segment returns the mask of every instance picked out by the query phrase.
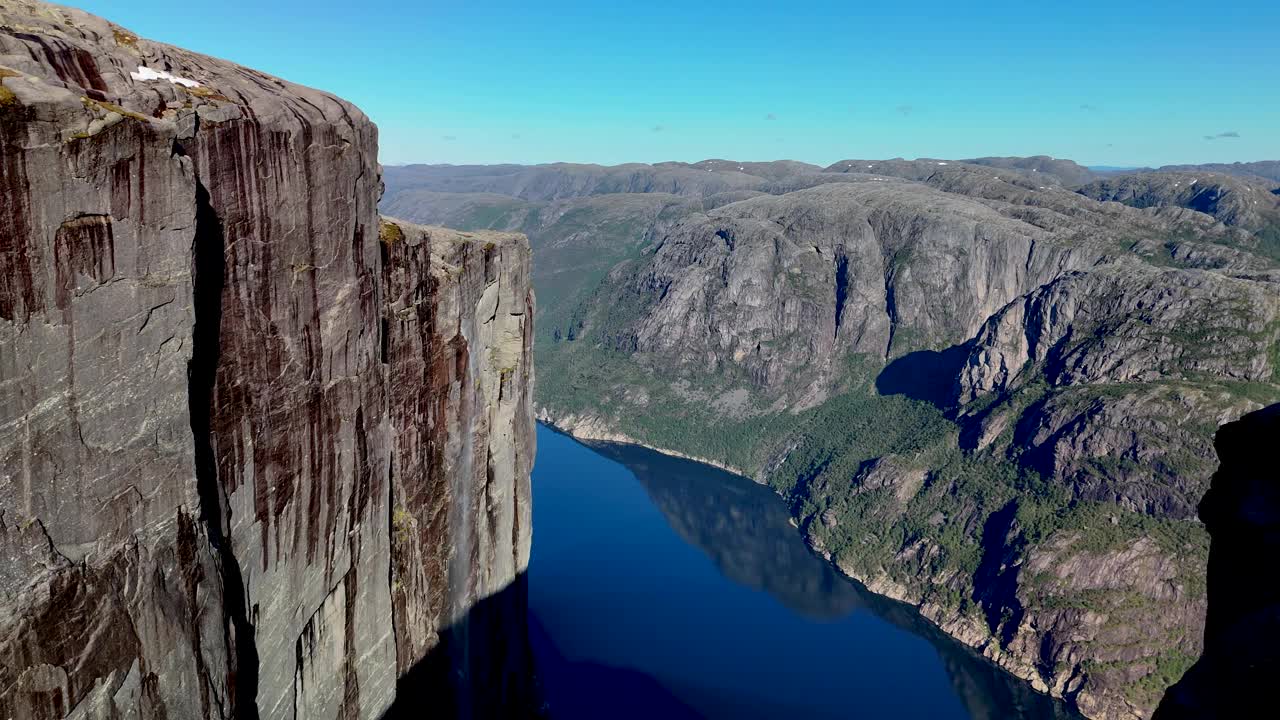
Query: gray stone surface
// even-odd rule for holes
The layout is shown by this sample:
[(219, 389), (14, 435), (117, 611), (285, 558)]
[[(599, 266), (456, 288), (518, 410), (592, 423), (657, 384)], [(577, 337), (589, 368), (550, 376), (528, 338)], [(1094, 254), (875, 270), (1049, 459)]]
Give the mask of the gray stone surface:
[[(462, 239), (449, 233), (413, 234), (424, 264), (393, 283), (398, 257), (383, 238), (375, 205), (381, 192), (376, 128), (359, 110), (340, 99), (228, 63), (150, 41), (83, 12), (26, 0), (0, 0), (0, 233), (0, 715), (7, 717), (306, 717), (379, 717), (392, 704), (399, 676), (432, 646), (429, 634), (516, 579), (529, 560), (528, 472), (533, 454), (526, 345), (532, 306), (526, 241), (516, 236)], [(458, 569), (406, 592), (392, 575), (395, 522), (392, 497), (420, 483), (416, 512), (457, 518), (413, 559)], [(406, 303), (441, 320), (413, 342), (398, 342)], [(457, 598), (444, 612), (406, 616), (393, 604), (420, 603), (431, 593)], [(398, 412), (439, 390), (454, 398), (425, 416)], [(399, 465), (407, 453), (448, 459), (430, 469)], [(434, 361), (459, 348), (478, 356), (447, 368)], [(392, 370), (417, 365), (417, 376)]]
[(1094, 199), (1115, 201), (1136, 207), (1181, 207), (1208, 214), (1225, 224), (1250, 230), (1269, 232), (1272, 238), (1280, 239), (1280, 195), (1276, 195), (1277, 181), (1193, 170), (1185, 172), (1151, 172), (1127, 174), (1103, 179), (1084, 185), (1078, 192)]
[(529, 476), (533, 463), (535, 439), (532, 409), (532, 296), (529, 283), (529, 246), (521, 235), (493, 233), (465, 233), (384, 219), (382, 236), (386, 247), (391, 387), (418, 386), (420, 392), (396, 395), (391, 400), (391, 423), (400, 430), (392, 439), (393, 504), (392, 509), (392, 590), (400, 671), (407, 672), (437, 646), (441, 631), (467, 621), (467, 613), (481, 600), (501, 593), (528, 566), (532, 527)]

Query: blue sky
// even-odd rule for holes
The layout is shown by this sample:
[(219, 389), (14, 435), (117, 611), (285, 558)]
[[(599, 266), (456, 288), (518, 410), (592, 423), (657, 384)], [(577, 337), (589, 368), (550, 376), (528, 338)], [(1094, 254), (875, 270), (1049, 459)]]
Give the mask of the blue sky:
[(532, 1), (290, 0), (221, 0), (211, 4), (163, 0), (68, 0), (148, 37), (228, 59), (338, 94), (357, 104), (380, 125), (382, 162), (648, 162), (725, 157), (746, 160), (792, 158), (826, 165), (842, 158), (935, 157), (1048, 154), (1092, 164), (1140, 165), (1280, 159), (1280, 2), (1228, 2), (983, 2), (921, 0), (865, 2)]

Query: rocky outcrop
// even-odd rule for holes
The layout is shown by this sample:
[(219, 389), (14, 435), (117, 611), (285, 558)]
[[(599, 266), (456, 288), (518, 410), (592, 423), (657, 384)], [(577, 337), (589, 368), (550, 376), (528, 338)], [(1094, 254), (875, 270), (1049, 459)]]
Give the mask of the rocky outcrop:
[(1026, 367), (1043, 363), (1045, 380), (1056, 386), (1105, 383), (1136, 383), (1210, 376), (1243, 381), (1268, 381), (1278, 369), (1272, 352), (1280, 323), (1280, 275), (1238, 277), (1198, 270), (1157, 269), (1135, 264), (1125, 264), (1091, 272), (1063, 275), (995, 313), (974, 339), (972, 350), (959, 378), (960, 401), (967, 402), (992, 392), (1007, 391)]
[[(644, 270), (628, 280), (626, 290), (644, 311), (636, 323), (608, 331), (616, 348), (663, 356), (667, 363), (746, 373), (756, 386), (813, 402), (823, 398), (842, 369), (840, 360), (847, 352), (889, 358), (916, 344), (952, 345), (974, 334), (985, 318), (1023, 292), (1066, 270), (1092, 261), (1088, 254), (1056, 248), (1040, 230), (1007, 219), (984, 205), (914, 184), (865, 180), (822, 186), (785, 195), (755, 198), (689, 218), (667, 235)], [(953, 262), (959, 253), (970, 254), (971, 262)]]
[[(89, 14), (26, 0), (0, 0), (0, 475), (0, 716), (20, 718), (85, 717), (379, 717), (397, 696), (397, 679), (436, 648), (445, 629), (466, 621), (471, 607), (519, 580), (529, 549), (531, 314), (527, 243), (518, 236), (475, 236), (380, 223), (376, 128), (359, 110), (337, 98), (228, 63), (149, 41)], [(519, 658), (524, 638), (515, 634), (485, 644)], [(506, 677), (513, 664), (503, 657), (493, 671)], [(511, 698), (521, 695), (519, 675), (510, 675)]]
[(1212, 172), (1145, 172), (1106, 178), (1081, 187), (1078, 192), (1094, 199), (1115, 201), (1139, 208), (1172, 206), (1185, 208), (1209, 215), (1227, 225), (1243, 228), (1250, 231), (1267, 233), (1269, 238), (1280, 232), (1280, 198), (1274, 193), (1276, 182), (1259, 178), (1249, 179)]
[(1034, 156), (1032, 157), (986, 157), (963, 160), (967, 163), (1021, 171), (1037, 178), (1042, 177), (1067, 187), (1079, 186), (1095, 178), (1095, 173), (1088, 168), (1068, 159), (1058, 159), (1046, 156)]
[(1160, 167), (1159, 171), (1180, 172), (1218, 172), (1253, 179), (1259, 178), (1276, 182), (1280, 182), (1280, 161), (1274, 160), (1267, 161), (1224, 163), (1213, 163), (1194, 165), (1173, 165)]
[[(493, 717), (534, 707), (526, 637), (523, 574), (529, 563), (532, 529), (530, 476), (534, 455), (532, 336), (533, 299), (529, 282), (529, 247), (523, 236), (493, 233), (465, 233), (384, 219), (381, 230), (387, 317), (390, 447), (391, 588), (397, 665), (403, 678), (434, 653), (451, 654), (444, 666), (455, 674), (454, 700), (447, 701), (419, 686), (434, 679), (417, 677), (400, 688), (423, 707), (452, 701), (454, 714)], [(475, 607), (486, 606), (479, 620)]]
[(1165, 696), (1155, 716), (1158, 720), (1202, 719), (1248, 717), (1274, 702), (1274, 692), (1270, 685), (1280, 666), (1280, 581), (1268, 568), (1259, 566), (1258, 558), (1274, 558), (1280, 549), (1280, 479), (1271, 446), (1280, 435), (1280, 405), (1274, 405), (1222, 427), (1216, 435), (1216, 449), (1222, 462), (1200, 507), (1200, 514), (1212, 538), (1208, 571), (1208, 606), (1202, 658)]

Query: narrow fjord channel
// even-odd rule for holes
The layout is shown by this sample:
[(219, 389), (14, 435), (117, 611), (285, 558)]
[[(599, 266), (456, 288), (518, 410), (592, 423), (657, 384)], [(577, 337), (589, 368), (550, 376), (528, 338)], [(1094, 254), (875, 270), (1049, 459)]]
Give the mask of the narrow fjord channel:
[(529, 573), (533, 644), (550, 716), (555, 720), (590, 718), (792, 718), (935, 719), (1076, 718), (1067, 709), (964, 649), (921, 619), (911, 608), (875, 595), (844, 578), (806, 548), (780, 499), (766, 488), (721, 470), (632, 446), (582, 443), (539, 425), (537, 462), (533, 474), (535, 540)]

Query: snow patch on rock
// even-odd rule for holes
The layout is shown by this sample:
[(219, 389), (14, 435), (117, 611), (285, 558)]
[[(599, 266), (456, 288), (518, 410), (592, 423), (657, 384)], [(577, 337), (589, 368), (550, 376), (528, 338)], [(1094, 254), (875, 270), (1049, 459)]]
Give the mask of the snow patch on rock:
[(140, 81), (145, 81), (164, 80), (190, 88), (199, 87), (199, 83), (193, 80), (175, 76), (167, 71), (160, 71), (144, 66), (139, 65), (137, 71), (129, 73), (132, 79)]

